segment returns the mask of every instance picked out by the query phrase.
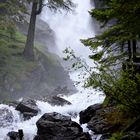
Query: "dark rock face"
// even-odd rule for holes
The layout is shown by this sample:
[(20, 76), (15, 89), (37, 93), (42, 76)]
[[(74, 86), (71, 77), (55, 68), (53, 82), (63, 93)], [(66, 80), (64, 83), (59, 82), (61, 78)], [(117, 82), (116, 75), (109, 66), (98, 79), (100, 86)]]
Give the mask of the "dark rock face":
[(5, 108), (1, 109), (0, 110), (0, 127), (5, 127), (11, 125), (12, 121), (13, 123), (14, 118), (12, 117), (14, 117), (11, 111)]
[(96, 104), (91, 106), (90, 106), (86, 109), (85, 110), (80, 112), (80, 122), (81, 124), (86, 123), (87, 123), (87, 127), (94, 132), (96, 133), (94, 134), (103, 134), (110, 133), (114, 132), (115, 129), (121, 126), (117, 126), (120, 124), (116, 125), (114, 125), (110, 124), (106, 121), (105, 116), (106, 113), (110, 113), (115, 111), (115, 108), (111, 107), (109, 107), (103, 108), (101, 104)]
[(18, 132), (12, 131), (7, 134), (7, 135), (10, 139), (11, 140), (19, 140), (19, 136)]
[(114, 132), (116, 129), (120, 127), (118, 123), (118, 126), (117, 124), (115, 125), (109, 124), (106, 120), (104, 115), (109, 112), (110, 112), (110, 113), (115, 111), (116, 110), (112, 107), (108, 107), (106, 108), (102, 108), (98, 110), (96, 110), (96, 112), (89, 122), (88, 123), (88, 128), (93, 131), (96, 133), (94, 134), (99, 134), (110, 133)]
[(62, 98), (57, 96), (53, 96), (51, 99), (51, 102), (48, 103), (51, 103), (53, 105), (63, 106), (64, 105), (70, 105), (72, 104), (68, 101)]
[(88, 123), (93, 116), (95, 115), (96, 111), (96, 110), (101, 109), (102, 105), (100, 104), (94, 104), (96, 105), (92, 105), (88, 107), (88, 108), (83, 111), (80, 112), (80, 122), (81, 124)]
[(11, 140), (22, 140), (24, 135), (23, 132), (23, 130), (18, 130), (18, 132), (12, 131), (7, 134), (7, 135), (10, 139)]
[(36, 104), (35, 100), (29, 99), (24, 99), (17, 105), (16, 110), (17, 110), (21, 112), (25, 118), (26, 119), (28, 119), (34, 116), (36, 116), (39, 111), (39, 110)]
[(109, 133), (105, 133), (107, 134), (103, 134), (100, 138), (99, 140), (108, 140), (111, 136), (111, 134)]
[(71, 121), (71, 118), (67, 116), (65, 116), (55, 112), (51, 113), (47, 113), (42, 116), (37, 122), (36, 124), (38, 129), (37, 134), (37, 136), (33, 139), (36, 140), (91, 140), (91, 139), (88, 133), (84, 133), (83, 134), (81, 126), (75, 122)]
[(52, 105), (62, 106), (66, 105), (70, 105), (72, 104), (68, 101), (58, 96), (49, 96), (51, 95), (43, 97), (42, 97), (37, 100), (39, 100), (50, 103)]
[(140, 134), (137, 133), (133, 131), (130, 132), (123, 136), (120, 140), (140, 140)]

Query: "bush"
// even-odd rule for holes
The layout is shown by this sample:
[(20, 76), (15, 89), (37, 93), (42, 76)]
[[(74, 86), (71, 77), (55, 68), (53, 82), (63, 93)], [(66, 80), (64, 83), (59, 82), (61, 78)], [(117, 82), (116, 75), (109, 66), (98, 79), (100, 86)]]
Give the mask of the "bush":
[(118, 132), (116, 134), (115, 132), (109, 140), (120, 140), (122, 138), (123, 134), (124, 133)]
[(112, 100), (115, 100), (118, 105), (123, 105), (126, 110), (132, 111), (135, 113), (139, 113), (140, 111), (139, 107), (140, 105), (140, 74), (136, 73), (135, 74), (132, 68), (130, 72), (130, 70), (120, 71), (119, 72), (114, 70), (115, 71), (109, 70), (111, 71), (100, 71), (100, 73), (95, 73), (88, 78), (86, 86), (92, 86), (95, 88), (97, 88), (103, 91), (107, 97), (108, 98)]

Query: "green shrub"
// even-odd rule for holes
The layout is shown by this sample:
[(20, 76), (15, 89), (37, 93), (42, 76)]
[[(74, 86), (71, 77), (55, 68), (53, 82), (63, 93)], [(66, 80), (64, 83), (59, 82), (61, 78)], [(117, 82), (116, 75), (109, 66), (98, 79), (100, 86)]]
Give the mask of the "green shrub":
[(123, 135), (123, 133), (121, 132), (117, 132), (116, 134), (115, 132), (109, 140), (120, 140)]
[[(133, 111), (135, 113), (139, 113), (140, 111), (139, 107), (140, 105), (140, 74), (136, 73), (135, 74), (133, 68), (130, 72), (130, 70), (120, 71), (115, 71), (109, 70), (111, 71), (106, 71), (104, 70), (97, 73), (97, 72), (93, 74), (89, 77), (87, 81), (86, 86), (92, 86), (95, 88), (97, 88), (103, 91), (107, 97), (108, 98), (115, 101), (118, 105), (120, 105), (124, 106), (125, 109), (129, 111)], [(110, 101), (105, 100), (105, 105)]]

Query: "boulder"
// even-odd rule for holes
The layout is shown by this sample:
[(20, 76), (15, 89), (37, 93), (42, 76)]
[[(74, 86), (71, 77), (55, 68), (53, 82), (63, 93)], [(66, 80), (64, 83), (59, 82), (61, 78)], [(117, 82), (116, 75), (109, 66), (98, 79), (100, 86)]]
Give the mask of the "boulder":
[(72, 104), (68, 101), (58, 96), (44, 96), (46, 97), (41, 97), (39, 100), (46, 102), (47, 102), (52, 105), (55, 106), (55, 105), (59, 106), (70, 105)]
[(97, 110), (96, 111), (94, 115), (87, 124), (87, 127), (94, 132), (96, 133), (94, 134), (99, 134), (112, 133), (116, 131), (117, 129), (121, 127), (121, 124), (109, 124), (111, 123), (107, 122), (106, 117), (105, 115), (108, 113), (114, 112), (115, 110), (115, 108), (113, 107), (108, 107), (104, 108), (101, 108)]
[(37, 115), (40, 110), (38, 108), (36, 104), (36, 101), (31, 99), (24, 99), (17, 105), (16, 110), (17, 110), (21, 112), (25, 118), (26, 119), (28, 119), (32, 117)]
[(80, 124), (88, 123), (93, 116), (95, 115), (96, 111), (97, 110), (101, 109), (102, 105), (100, 104), (94, 104), (96, 105), (92, 105), (90, 106), (86, 109), (82, 111), (81, 111), (79, 115), (80, 115)]
[(113, 107), (102, 107), (102, 105), (100, 104), (95, 104), (90, 106), (86, 109), (85, 110), (80, 112), (80, 122), (81, 124), (86, 123), (87, 123), (87, 127), (91, 130), (96, 134), (102, 134), (115, 132), (115, 130), (119, 128), (122, 125), (120, 124), (111, 124), (108, 122), (107, 122), (106, 118), (106, 114), (116, 111), (114, 110), (117, 108)]
[(107, 134), (103, 134), (100, 138), (99, 140), (109, 140), (109, 139), (112, 135), (109, 133), (105, 133)]
[(11, 140), (22, 140), (24, 136), (23, 131), (22, 129), (19, 129), (18, 132), (12, 131), (7, 134), (7, 135), (10, 139)]
[(19, 136), (18, 132), (12, 131), (7, 134), (7, 135), (10, 139), (11, 140), (19, 140)]
[(83, 133), (83, 131), (79, 124), (75, 122), (73, 122), (69, 116), (65, 116), (55, 112), (51, 113), (47, 113), (42, 116), (37, 122), (36, 124), (38, 129), (37, 134), (37, 136), (33, 139), (36, 140), (68, 140), (91, 140), (91, 139), (88, 133)]
[(0, 108), (0, 127), (5, 127), (11, 125), (14, 119), (14, 117), (12, 111), (11, 111), (6, 108), (2, 108), (1, 110)]

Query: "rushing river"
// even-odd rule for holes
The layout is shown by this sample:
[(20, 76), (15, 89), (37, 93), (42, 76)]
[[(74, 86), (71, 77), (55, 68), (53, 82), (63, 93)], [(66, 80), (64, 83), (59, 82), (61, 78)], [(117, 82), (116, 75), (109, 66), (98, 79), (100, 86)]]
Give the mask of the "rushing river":
[[(18, 131), (18, 129), (23, 129), (25, 136), (24, 140), (32, 140), (35, 135), (37, 130), (36, 123), (39, 118), (45, 113), (53, 112), (57, 112), (66, 115), (71, 115), (72, 119), (73, 120), (79, 123), (79, 116), (75, 117), (76, 116), (72, 114), (76, 114), (78, 113), (82, 110), (88, 107), (89, 105), (101, 102), (103, 101), (104, 97), (98, 93), (96, 95), (96, 92), (91, 93), (91, 91), (86, 90), (86, 91), (82, 93), (80, 92), (77, 93), (68, 97), (64, 96), (63, 98), (64, 98), (72, 103), (72, 105), (58, 106), (52, 106), (46, 102), (38, 101), (37, 100), (37, 104), (39, 108), (41, 111), (41, 113), (34, 117), (29, 120), (25, 121), (23, 119), (19, 112), (14, 109), (13, 107), (10, 107), (7, 105), (0, 104), (0, 109), (1, 109), (5, 108), (9, 110), (9, 112), (12, 112), (13, 118), (14, 118), (12, 122), (7, 122), (3, 120), (4, 125), (5, 126), (0, 128), (0, 140), (4, 140), (4, 139), (8, 140), (8, 138), (5, 138), (6, 134), (10, 131)], [(83, 124), (84, 131), (88, 131), (84, 125)]]
[[(56, 51), (59, 56), (63, 56), (62, 52), (66, 47), (70, 47), (75, 51), (76, 55), (81, 57), (82, 58), (86, 59), (87, 62), (92, 63), (88, 59), (88, 55), (91, 53), (90, 50), (82, 45), (79, 40), (82, 38), (86, 38), (94, 36), (94, 30), (92, 26), (92, 21), (88, 12), (91, 8), (93, 8), (90, 2), (90, 0), (74, 0), (77, 6), (74, 12), (66, 13), (67, 12), (57, 13), (52, 13), (49, 9), (45, 8), (44, 9), (42, 13), (41, 18), (49, 24), (51, 28), (55, 31), (56, 37), (56, 42), (57, 46)], [(89, 89), (85, 89), (80, 86), (78, 86), (78, 91), (76, 94), (68, 96), (63, 96), (63, 99), (64, 98), (72, 103), (72, 105), (58, 106), (52, 106), (49, 104), (45, 102), (37, 101), (38, 108), (41, 110), (41, 113), (27, 121), (24, 121), (20, 113), (13, 108), (6, 105), (1, 104), (0, 109), (5, 108), (10, 112), (11, 110), (14, 119), (10, 123), (5, 121), (3, 127), (0, 128), (0, 140), (8, 139), (9, 138), (5, 138), (6, 134), (10, 131), (16, 131), (19, 129), (23, 129), (25, 136), (24, 140), (32, 140), (37, 131), (36, 124), (37, 120), (45, 113), (52, 112), (57, 112), (66, 115), (70, 115), (70, 113), (73, 121), (79, 122), (79, 116), (75, 117), (71, 114), (78, 113), (86, 108), (90, 105), (101, 102), (103, 101), (104, 97), (101, 93), (94, 90)], [(77, 79), (76, 74), (76, 73), (69, 74), (73, 80)], [(88, 131), (85, 126), (81, 126), (84, 128), (84, 131)]]

